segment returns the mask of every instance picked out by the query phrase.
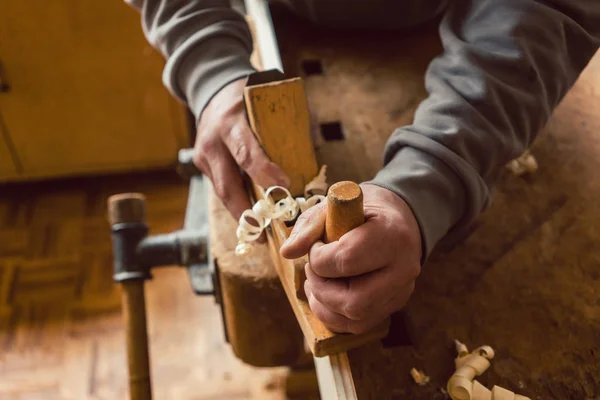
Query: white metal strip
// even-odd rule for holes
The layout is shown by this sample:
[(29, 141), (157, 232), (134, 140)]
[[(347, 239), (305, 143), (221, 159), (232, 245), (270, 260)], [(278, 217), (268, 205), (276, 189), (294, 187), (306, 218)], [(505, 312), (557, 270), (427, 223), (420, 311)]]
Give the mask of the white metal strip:
[(258, 53), (262, 63), (263, 70), (277, 69), (283, 72), (283, 67), (277, 41), (267, 0), (245, 0), (246, 12), (253, 22), (255, 33)]
[[(321, 396), (322, 400), (356, 400), (357, 397), (350, 369), (347, 353), (342, 353), (333, 356), (314, 358)], [(278, 69), (283, 72), (282, 62), (267, 0), (245, 0), (246, 12), (254, 26), (255, 41), (258, 48), (257, 50), (263, 70)]]

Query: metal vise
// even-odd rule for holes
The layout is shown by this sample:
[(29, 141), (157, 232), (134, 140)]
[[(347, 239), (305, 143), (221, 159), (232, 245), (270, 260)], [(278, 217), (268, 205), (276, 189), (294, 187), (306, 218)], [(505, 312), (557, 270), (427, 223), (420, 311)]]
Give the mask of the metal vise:
[(148, 236), (148, 228), (146, 224), (146, 210), (145, 197), (138, 193), (128, 193), (111, 196), (108, 200), (108, 215), (111, 226), (114, 258), (114, 281), (122, 285), (122, 305), (126, 330), (130, 394), (132, 400), (151, 400), (151, 386), (145, 304), (144, 281), (151, 278), (151, 269), (158, 266), (179, 265), (187, 267), (193, 291), (197, 294), (215, 294), (219, 303), (217, 275), (214, 271), (209, 255), (209, 235), (206, 185), (203, 178), (193, 166), (191, 156), (191, 149), (181, 150), (179, 156), (179, 171), (187, 176), (191, 175), (189, 201), (194, 203), (194, 212), (187, 214), (183, 230), (171, 233)]
[(215, 295), (214, 271), (209, 255), (209, 236), (207, 202), (207, 188), (203, 177), (192, 163), (192, 148), (179, 151), (178, 171), (182, 176), (191, 180), (190, 185), (189, 203), (194, 204), (193, 213), (187, 213), (183, 229), (172, 233), (147, 236), (148, 230), (145, 213), (145, 196), (137, 193), (127, 193), (111, 196), (108, 201), (108, 206), (113, 242), (114, 264), (114, 281), (119, 283), (129, 280), (145, 280), (151, 278), (150, 271), (152, 267), (177, 265), (188, 267), (193, 291), (200, 295)]

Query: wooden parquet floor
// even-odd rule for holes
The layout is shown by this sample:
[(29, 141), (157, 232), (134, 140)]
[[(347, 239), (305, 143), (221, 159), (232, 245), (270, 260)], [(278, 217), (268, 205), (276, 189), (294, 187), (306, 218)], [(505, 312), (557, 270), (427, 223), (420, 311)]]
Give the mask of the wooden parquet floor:
[[(111, 282), (112, 266), (109, 226), (105, 219), (105, 202), (108, 195), (128, 191), (141, 191), (148, 197), (148, 220), (152, 234), (181, 228), (187, 199), (187, 185), (173, 173), (143, 174), (0, 186), (0, 399), (29, 400), (38, 399), (51, 400), (118, 399), (127, 398), (127, 379), (124, 332), (121, 317), (119, 288)], [(257, 370), (244, 365), (234, 357), (223, 338), (220, 313), (212, 298), (197, 297), (192, 294), (185, 269), (169, 268), (156, 271), (153, 280), (146, 285), (153, 382), (155, 399), (282, 399), (282, 370)]]

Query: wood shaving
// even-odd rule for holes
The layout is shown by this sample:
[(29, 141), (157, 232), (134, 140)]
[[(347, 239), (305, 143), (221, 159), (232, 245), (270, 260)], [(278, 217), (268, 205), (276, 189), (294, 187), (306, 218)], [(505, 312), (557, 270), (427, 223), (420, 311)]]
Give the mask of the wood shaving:
[(430, 377), (426, 375), (423, 371), (413, 368), (410, 370), (410, 374), (414, 381), (421, 386), (425, 385), (430, 381)]
[(459, 341), (455, 339), (455, 344), (458, 357), (462, 357), (466, 356), (469, 352), (467, 346)]
[[(291, 221), (295, 219), (299, 212), (304, 212), (309, 208), (325, 200), (325, 196), (328, 187), (326, 181), (326, 164), (321, 169), (318, 176), (313, 179), (305, 188), (305, 197), (299, 197), (295, 199), (285, 187), (275, 186), (268, 188), (264, 194), (264, 198), (257, 201), (251, 209), (245, 210), (240, 217), (236, 234), (238, 241), (235, 251), (235, 255), (244, 256), (250, 253), (251, 249), (251, 243), (257, 240), (261, 235), (264, 229), (269, 226), (272, 220), (278, 220)], [(281, 200), (274, 202), (271, 196), (272, 193), (277, 191), (286, 195)]]
[(320, 170), (319, 174), (305, 186), (304, 194), (305, 198), (308, 198), (315, 195), (320, 195), (325, 196), (327, 193), (328, 187), (326, 175), (327, 166), (323, 165)]
[(524, 396), (518, 395), (508, 390), (495, 385), (491, 391), (474, 379), (475, 377), (483, 374), (490, 367), (490, 361), (494, 358), (495, 354), (494, 350), (488, 346), (482, 346), (469, 353), (466, 345), (455, 339), (455, 344), (458, 355), (455, 361), (456, 370), (448, 382), (447, 387), (447, 391), (452, 400), (532, 400)]
[(519, 157), (510, 161), (506, 166), (514, 175), (519, 176), (536, 172), (538, 169), (538, 164), (536, 158), (527, 150)]

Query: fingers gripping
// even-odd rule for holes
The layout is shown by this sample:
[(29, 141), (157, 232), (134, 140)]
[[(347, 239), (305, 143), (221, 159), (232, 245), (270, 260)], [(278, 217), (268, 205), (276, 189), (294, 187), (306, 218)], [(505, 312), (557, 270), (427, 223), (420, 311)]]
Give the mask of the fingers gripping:
[(358, 334), (366, 332), (370, 327), (375, 325), (377, 322), (369, 321), (354, 321), (341, 314), (334, 312), (318, 301), (311, 291), (308, 281), (305, 284), (305, 290), (309, 303), (310, 308), (320, 321), (322, 321), (326, 327), (334, 332), (347, 333), (353, 333)]
[(298, 258), (308, 253), (312, 245), (322, 237), (325, 229), (325, 203), (320, 203), (306, 210), (298, 219), (288, 239), (285, 241), (280, 250), (283, 257), (290, 259)]
[(233, 158), (225, 150), (223, 145), (219, 142), (217, 149), (222, 146), (220, 150), (216, 152), (205, 154), (206, 163), (210, 165), (211, 177), (215, 192), (232, 215), (238, 220), (243, 211), (251, 207), (251, 203), (247, 194), (238, 168)]
[(265, 188), (272, 186), (289, 186), (289, 179), (281, 168), (267, 157), (247, 123), (244, 117), (228, 131), (223, 133), (222, 138), (229, 151), (237, 164), (258, 184)]
[(308, 264), (305, 271), (310, 288), (316, 299), (329, 309), (352, 320), (358, 321), (366, 319), (379, 313), (377, 305), (385, 304), (396, 297), (396, 285), (390, 285), (390, 275), (388, 270), (384, 269), (360, 276), (346, 279), (342, 278), (330, 279), (320, 277), (314, 273)]

